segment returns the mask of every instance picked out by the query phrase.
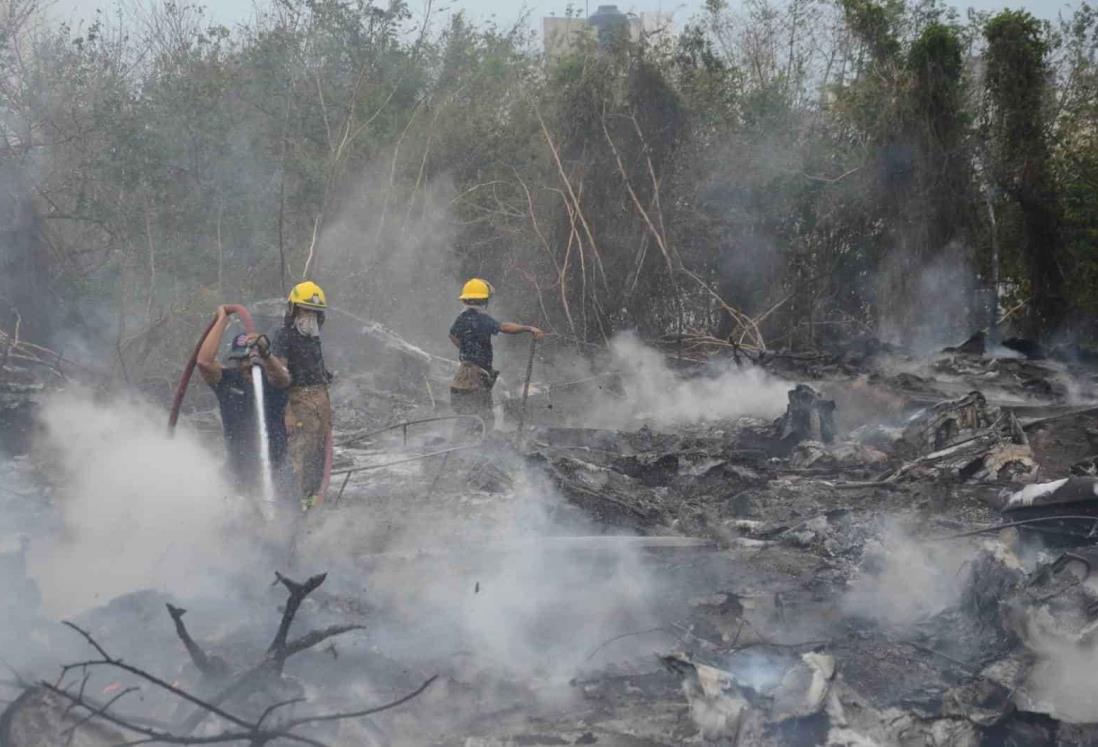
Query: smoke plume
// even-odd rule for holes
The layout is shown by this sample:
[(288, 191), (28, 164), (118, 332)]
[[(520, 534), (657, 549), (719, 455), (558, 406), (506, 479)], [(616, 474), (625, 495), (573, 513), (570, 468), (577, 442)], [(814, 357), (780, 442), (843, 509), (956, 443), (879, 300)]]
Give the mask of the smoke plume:
[(878, 538), (866, 543), (859, 574), (852, 582), (843, 602), (848, 613), (902, 628), (916, 623), (940, 612), (958, 601), (965, 585), (963, 566), (971, 553), (951, 545), (913, 538), (896, 524), (887, 527)]
[(41, 587), (46, 608), (55, 615), (70, 615), (123, 593), (151, 587), (183, 596), (216, 588), (219, 577), (251, 554), (246, 533), (229, 534), (235, 523), (255, 521), (252, 506), (235, 495), (223, 479), (219, 462), (194, 434), (180, 432), (174, 439), (167, 435), (163, 413), (135, 400), (94, 401), (85, 391), (55, 394), (43, 407), (44, 445), (39, 456), (50, 460), (61, 530), (31, 544), (30, 571)]
[(756, 368), (738, 369), (732, 364), (704, 375), (688, 378), (678, 375), (668, 366), (660, 353), (646, 346), (633, 334), (620, 334), (611, 341), (611, 367), (621, 373), (625, 397), (603, 402), (593, 417), (596, 422), (607, 427), (625, 427), (646, 424), (663, 428), (749, 416), (760, 417), (777, 417), (784, 410), (790, 385)]
[[(490, 671), (496, 676), (534, 678), (549, 689), (565, 687), (595, 647), (618, 633), (652, 626), (655, 583), (642, 555), (626, 538), (599, 536), (584, 540), (598, 531), (583, 519), (569, 516), (563, 498), (546, 482), (499, 454), (488, 454), (475, 470), (504, 469), (516, 476), (510, 491), (490, 496), (439, 490), (425, 506), (401, 496), (402, 511), (371, 500), (339, 512), (331, 512), (303, 545), (302, 557), (333, 569), (333, 579), (363, 579), (370, 603), (384, 612), (372, 624), (375, 643), (401, 661), (446, 661), (465, 674)], [(651, 641), (627, 641), (601, 653), (600, 664), (637, 654), (636, 646), (647, 644), (642, 654), (651, 655)], [(444, 472), (444, 482), (463, 474), (452, 462)]]

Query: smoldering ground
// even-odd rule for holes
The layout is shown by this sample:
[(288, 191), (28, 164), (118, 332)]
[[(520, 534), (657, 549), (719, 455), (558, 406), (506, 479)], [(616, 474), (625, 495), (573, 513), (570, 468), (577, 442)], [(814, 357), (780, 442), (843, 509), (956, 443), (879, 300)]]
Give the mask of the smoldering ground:
[(632, 334), (620, 334), (611, 341), (611, 353), (615, 369), (623, 372), (624, 398), (606, 403), (606, 408), (595, 417), (618, 425), (630, 419), (636, 424), (647, 423), (659, 427), (667, 427), (747, 416), (778, 417), (785, 407), (789, 385), (757, 368), (741, 369), (730, 363), (708, 375), (685, 379), (675, 375), (658, 352), (646, 346)]
[(686, 375), (673, 369), (658, 350), (647, 345), (630, 332), (614, 335), (605, 354), (588, 357), (561, 348), (545, 364), (539, 363), (534, 380), (535, 392), (546, 391), (551, 400), (555, 388), (563, 383), (568, 389), (563, 389), (567, 412), (563, 414), (570, 426), (629, 431), (647, 427), (666, 429), (695, 425), (706, 425), (743, 417), (778, 418), (784, 410), (791, 384), (752, 365), (741, 367), (729, 359), (699, 368)]
[(843, 601), (845, 611), (850, 614), (884, 623), (898, 629), (907, 629), (957, 603), (969, 579), (965, 571), (967, 562), (976, 554), (972, 547), (915, 538), (897, 519), (886, 523), (879, 535), (865, 544), (859, 574), (852, 580)]
[[(486, 445), (481, 453), (443, 465), (442, 486), (430, 495), (404, 494), (393, 501), (371, 496), (359, 504), (323, 515), (300, 549), (309, 564), (330, 564), (337, 585), (359, 584), (376, 615), (371, 640), (396, 660), (441, 663), (458, 677), (494, 676), (533, 683), (548, 698), (564, 692), (591, 648), (619, 632), (651, 626), (658, 585), (640, 552), (624, 537), (600, 535), (600, 529), (566, 509), (563, 497), (515, 456)], [(467, 478), (471, 459), (473, 469), (500, 468), (514, 475), (510, 489), (489, 495), (453, 484)], [(429, 483), (439, 467), (439, 460), (424, 465), (418, 485)], [(624, 645), (614, 655), (635, 656), (637, 652)]]
[[(282, 594), (268, 587), (274, 569), (302, 576), (328, 571), (324, 603), (303, 608), (300, 625), (345, 619), (338, 610), (365, 609), (369, 632), (352, 634), (337, 643), (349, 667), (380, 651), (387, 661), (476, 683), (526, 682), (547, 703), (574, 696), (568, 684), (591, 649), (614, 634), (653, 625), (652, 600), (658, 590), (640, 552), (609, 537), (595, 551), (567, 543), (567, 539), (600, 531), (572, 515), (562, 519), (563, 498), (512, 455), (487, 448), (479, 456), (515, 473), (513, 488), (503, 495), (479, 496), (475, 491), (391, 507), (355, 502), (353, 485), (343, 506), (307, 516), (291, 563), (282, 532), (270, 532), (252, 503), (223, 480), (219, 455), (220, 433), (202, 437), (184, 427), (169, 439), (161, 410), (135, 400), (98, 401), (86, 392), (66, 392), (51, 398), (43, 409), (43, 438), (35, 458), (48, 465), (55, 516), (51, 529), (32, 536), (27, 573), (42, 591), (43, 616), (33, 623), (51, 631), (41, 659), (19, 664), (48, 670), (80, 646), (56, 625), (63, 616), (85, 621), (130, 660), (171, 671), (181, 664), (163, 606), (167, 599), (193, 610), (188, 620), (200, 638), (229, 638), (260, 652)], [(605, 654), (612, 661), (651, 656), (651, 645), (628, 641)], [(364, 663), (361, 674), (347, 681), (363, 699), (375, 691), (374, 679)], [(406, 471), (396, 476), (414, 496), (438, 464), (432, 461), (429, 475)], [(464, 475), (459, 463), (447, 480)]]
[(174, 438), (168, 436), (163, 410), (137, 398), (97, 395), (75, 387), (46, 396), (40, 407), (35, 448), (28, 457), (7, 462), (5, 473), (18, 478), (6, 484), (16, 492), (0, 504), (0, 523), (5, 538), (19, 534), (25, 546), (20, 562), (0, 562), (0, 588), (22, 590), (6, 600), (13, 605), (0, 638), (0, 657), (18, 668), (24, 677), (54, 676), (57, 664), (87, 653), (73, 632), (61, 627), (60, 620), (81, 620), (135, 665), (179, 666), (164, 602), (185, 600), (207, 624), (247, 629), (249, 620), (266, 619), (278, 598), (268, 587), (275, 561), (253, 502), (223, 478), (219, 433), (214, 443), (182, 427)]
[(195, 434), (182, 431), (174, 438), (168, 437), (163, 412), (137, 400), (121, 398), (99, 401), (86, 392), (70, 391), (51, 396), (42, 410), (43, 437), (36, 458), (49, 467), (60, 531), (31, 542), (30, 569), (41, 587), (46, 609), (59, 616), (77, 613), (127, 591), (150, 588), (184, 596), (223, 591), (222, 578), (236, 569), (251, 567), (258, 558), (257, 546), (233, 529), (254, 522), (254, 508), (224, 478), (217, 454)]
[[(530, 683), (543, 700), (555, 702), (573, 695), (567, 684), (593, 649), (616, 634), (652, 626), (657, 585), (639, 550), (608, 537), (597, 549), (577, 548), (565, 539), (604, 531), (562, 509), (565, 501), (550, 485), (505, 454), (483, 453), (514, 475), (513, 487), (502, 496), (458, 495), (455, 502), (397, 507), (390, 513), (348, 498), (345, 509), (308, 517), (291, 566), (283, 529), (267, 530), (250, 500), (222, 476), (221, 434), (180, 429), (173, 439), (166, 436), (162, 409), (130, 398), (98, 399), (88, 392), (70, 391), (53, 396), (42, 410), (43, 435), (35, 459), (47, 468), (55, 522), (50, 531), (32, 536), (27, 572), (41, 590), (47, 621), (78, 615), (109, 624), (112, 639), (129, 637), (126, 657), (138, 661), (151, 640), (167, 643), (172, 633), (161, 603), (168, 598), (191, 608), (197, 630), (219, 636), (265, 623), (280, 595), (265, 590), (275, 569), (302, 575), (329, 571), (325, 594), (371, 610), (370, 631), (339, 643), (345, 652), (383, 651), (390, 660), (471, 679)], [(333, 286), (332, 300), (367, 318), (379, 318), (427, 350), (449, 351), (445, 322), (461, 309), (454, 299), (456, 270), (447, 259), (449, 186), (444, 180), (427, 188), (420, 217), (409, 226), (379, 230), (369, 249), (355, 246), (348, 239), (363, 227), (346, 213), (334, 219), (318, 239), (319, 256), (348, 263), (354, 269)], [(685, 422), (698, 416), (700, 391), (684, 390), (667, 408), (661, 388), (677, 386), (656, 355), (622, 342), (620, 363), (638, 366), (635, 393), (660, 423)], [(600, 654), (600, 661), (632, 661), (652, 654), (651, 642), (627, 640)], [(365, 295), (351, 282), (357, 272), (374, 277)], [(428, 475), (415, 472), (403, 475), (414, 494)], [(367, 671), (353, 683), (360, 692), (372, 689)], [(302, 616), (324, 618), (324, 611), (309, 606)], [(152, 663), (178, 667), (157, 652)], [(506, 303), (492, 311), (506, 319)], [(425, 281), (422, 268), (437, 270)], [(608, 417), (626, 421), (621, 411)]]

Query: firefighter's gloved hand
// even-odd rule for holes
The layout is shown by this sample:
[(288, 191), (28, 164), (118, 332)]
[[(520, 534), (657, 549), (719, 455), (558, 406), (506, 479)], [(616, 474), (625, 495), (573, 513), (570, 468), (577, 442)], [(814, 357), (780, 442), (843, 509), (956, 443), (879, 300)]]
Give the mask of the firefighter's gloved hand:
[(314, 495), (310, 495), (303, 498), (300, 500), (302, 512), (307, 512), (315, 506), (317, 502), (317, 497), (314, 493)]
[(270, 340), (266, 334), (259, 334), (254, 341), (254, 349), (257, 351), (260, 358), (265, 359), (269, 357), (271, 353), (270, 348)]

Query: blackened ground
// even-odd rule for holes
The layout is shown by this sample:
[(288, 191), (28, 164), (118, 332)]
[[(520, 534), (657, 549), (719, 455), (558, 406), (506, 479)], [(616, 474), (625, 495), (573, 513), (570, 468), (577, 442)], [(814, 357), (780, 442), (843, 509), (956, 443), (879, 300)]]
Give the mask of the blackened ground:
[[(457, 745), (675, 745), (698, 742), (700, 730), (678, 677), (656, 658), (675, 650), (727, 673), (750, 701), (740, 744), (1068, 745), (1089, 743), (1091, 726), (1065, 723), (1039, 710), (1024, 674), (1039, 654), (1028, 648), (1017, 623), (1061, 586), (1027, 595), (1035, 568), (1058, 557), (1035, 537), (1014, 532), (948, 540), (942, 538), (997, 523), (1000, 495), (1016, 484), (963, 484), (953, 477), (881, 480), (904, 464), (894, 453), (866, 462), (867, 450), (832, 450), (806, 468), (774, 455), (774, 424), (766, 420), (711, 422), (660, 433), (639, 423), (618, 431), (584, 428), (583, 397), (554, 401), (553, 427), (536, 420), (523, 439), (499, 433), (465, 450), (400, 464), (391, 463), (471, 441), (445, 423), (363, 437), (386, 424), (438, 413), (427, 379), (389, 393), (372, 379), (345, 377), (337, 415), (336, 469), (373, 467), (351, 476), (343, 492), (305, 523), (293, 573), (330, 572), (330, 581), (302, 607), (300, 629), (350, 621), (367, 627), (296, 659), (287, 670), (316, 707), (335, 710), (390, 699), (438, 673), (436, 686), (400, 710), (316, 732), (330, 744)], [(982, 388), (991, 403), (1014, 408), (1027, 427), (1044, 478), (1052, 479), (1088, 453), (1092, 412), (1077, 412), (1092, 389), (1091, 375), (1060, 364), (948, 355), (926, 364), (877, 350), (840, 356), (772, 358), (771, 365), (791, 383), (809, 381), (838, 403), (839, 440), (864, 423), (900, 428), (920, 407)], [(185, 683), (193, 680), (157, 594), (142, 592), (110, 602), (81, 620), (121, 653)], [(231, 605), (186, 600), (193, 633), (226, 659), (243, 662), (261, 653), (280, 595), (242, 582)], [(831, 700), (806, 715), (780, 719), (774, 712), (809, 653), (834, 658)], [(1066, 595), (1074, 615), (1085, 622), (1088, 597)]]

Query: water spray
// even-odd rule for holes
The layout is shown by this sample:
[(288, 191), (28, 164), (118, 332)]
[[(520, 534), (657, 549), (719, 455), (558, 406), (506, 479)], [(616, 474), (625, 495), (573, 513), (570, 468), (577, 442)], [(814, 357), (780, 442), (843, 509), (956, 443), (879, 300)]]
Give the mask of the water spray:
[(257, 444), (260, 460), (260, 469), (262, 476), (263, 500), (261, 504), (261, 512), (268, 521), (274, 518), (276, 502), (273, 480), (265, 406), (263, 374), (262, 366), (258, 363), (253, 363), (251, 371), (258, 440)]
[[(266, 518), (272, 518), (277, 500), (274, 488), (274, 481), (269, 446), (269, 432), (264, 404), (263, 389), (263, 373), (260, 366), (254, 365), (252, 369), (252, 380), (256, 412), (260, 463), (262, 474), (263, 499), (260, 510)], [(169, 416), (169, 433), (174, 432), (186, 392), (195, 367), (199, 350), (203, 341), (216, 321), (216, 317), (206, 327), (199, 339), (184, 368), (175, 392)], [(330, 482), (332, 458), (332, 435), (330, 430), (326, 436), (325, 449), (325, 461), (322, 485), (319, 492), (321, 496), (325, 495)], [(229, 305), (226, 310), (237, 315), (247, 334), (255, 334), (255, 324), (248, 310), (240, 305)]]

